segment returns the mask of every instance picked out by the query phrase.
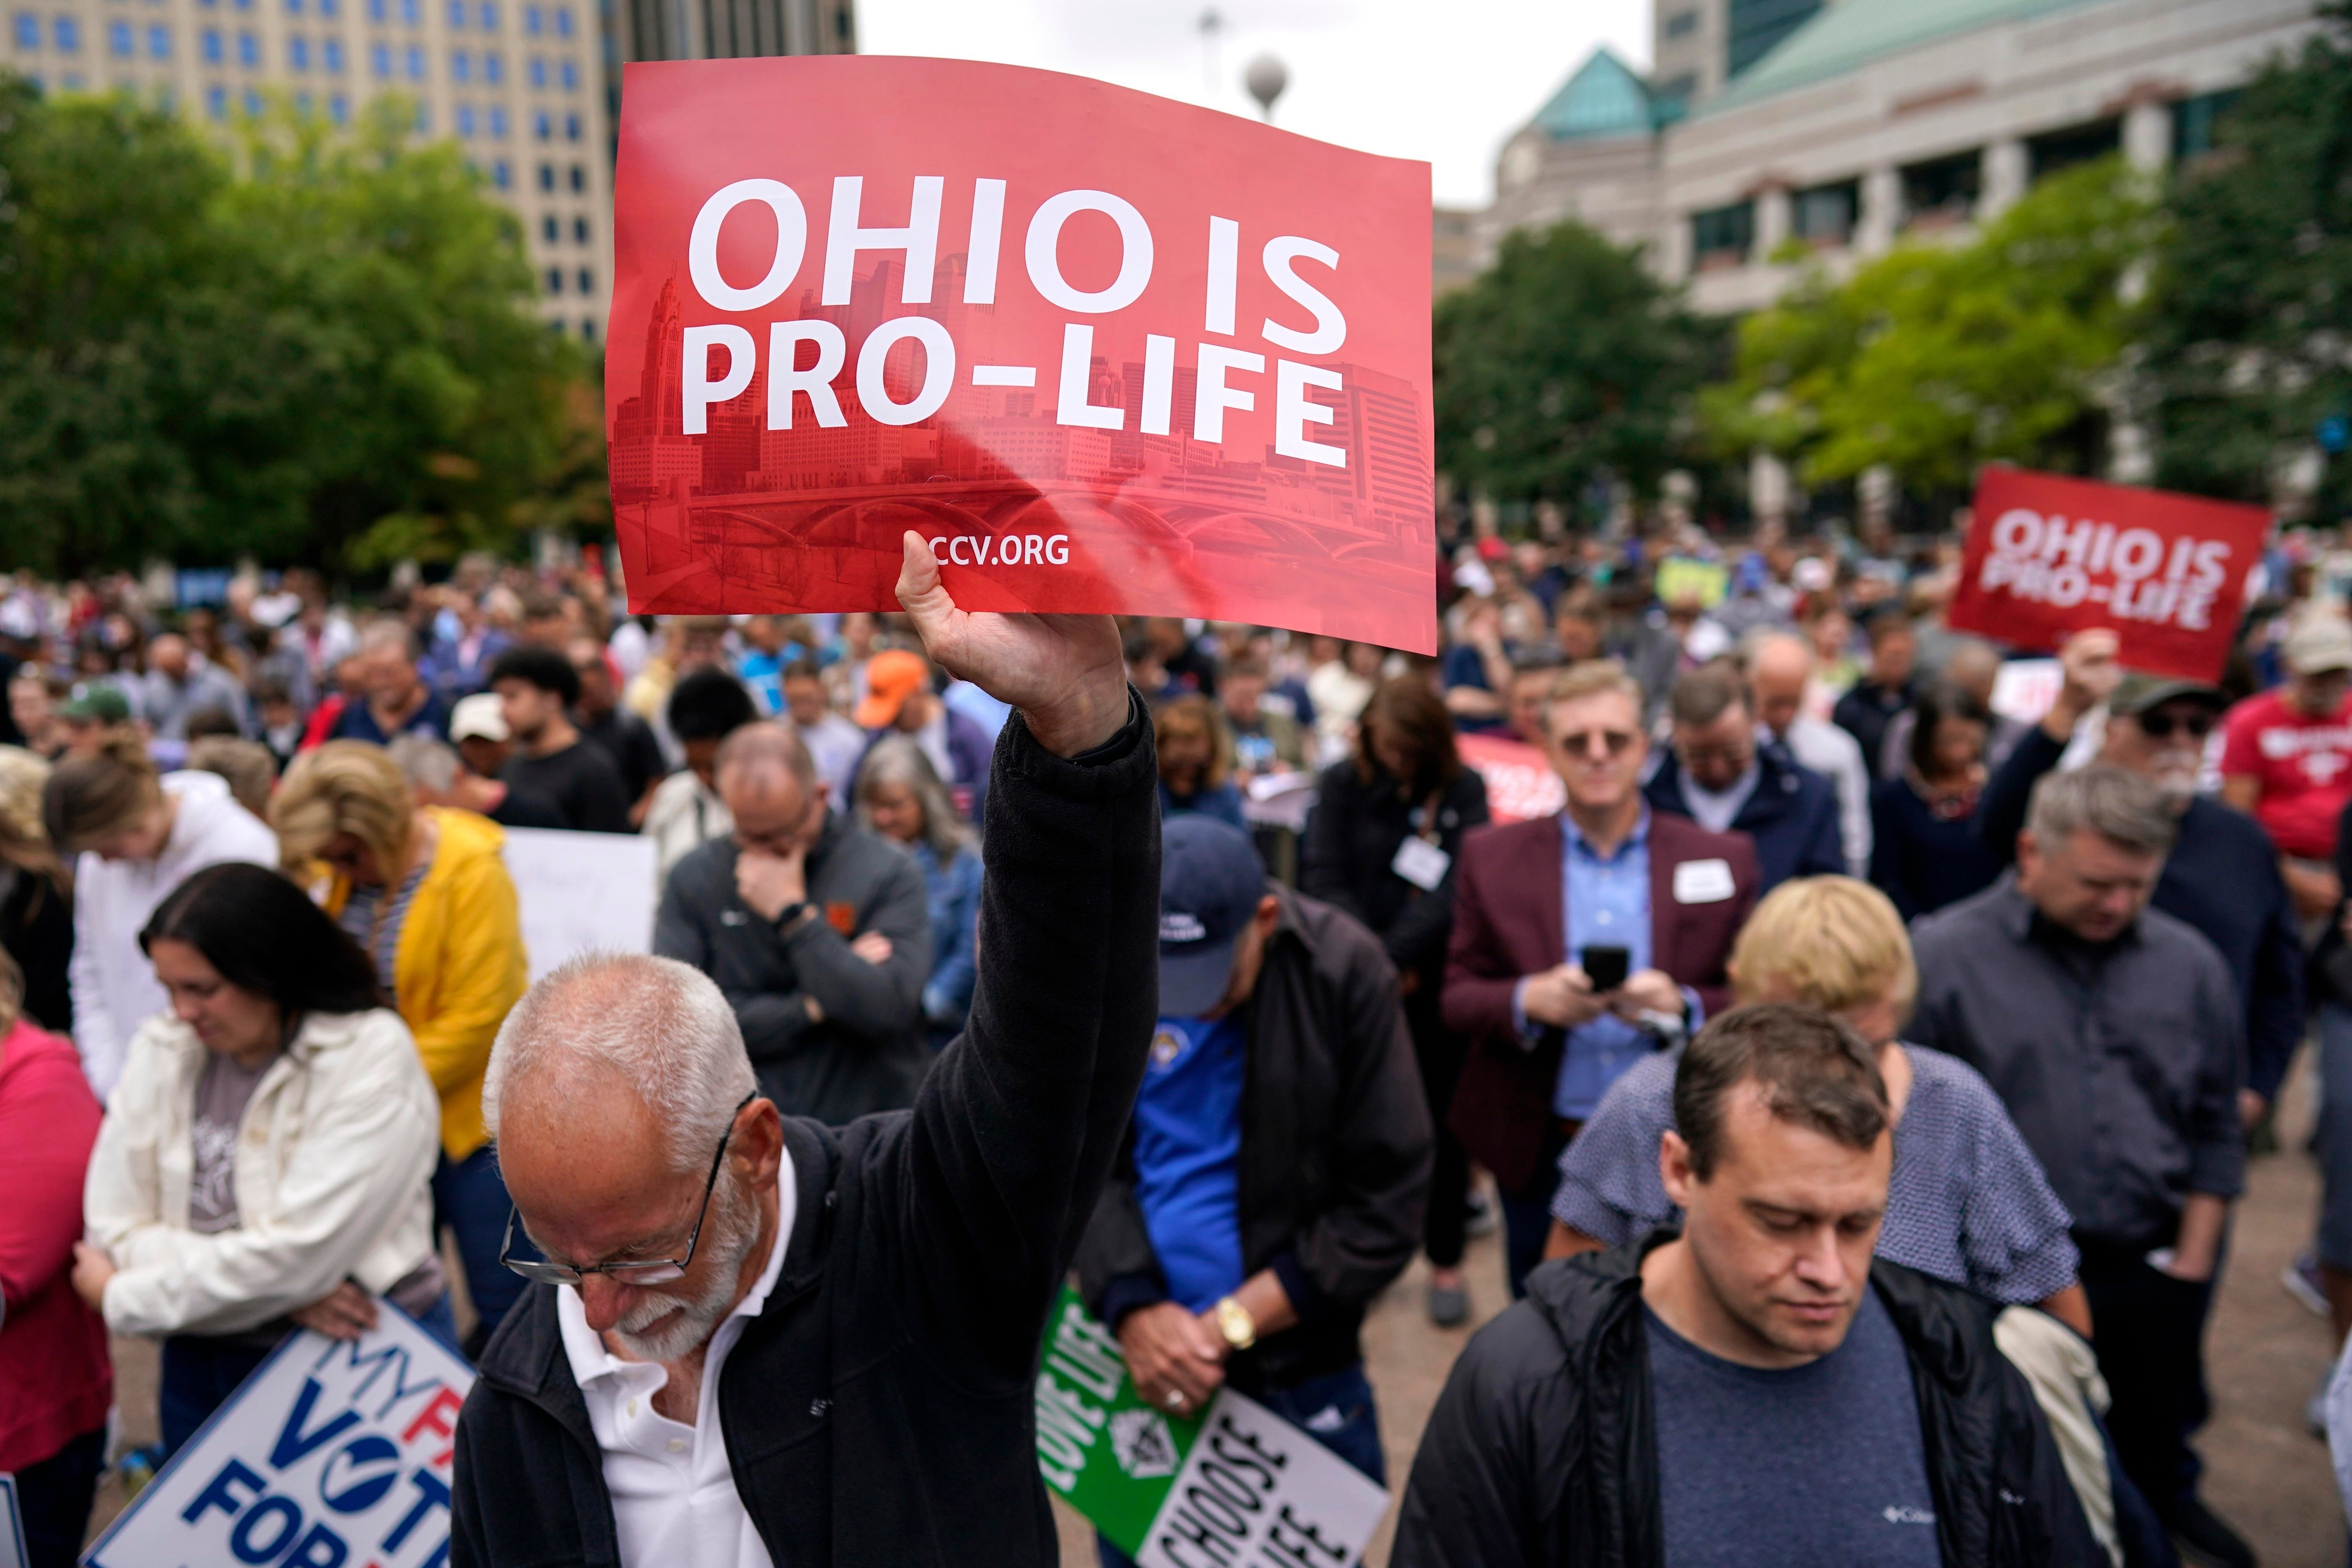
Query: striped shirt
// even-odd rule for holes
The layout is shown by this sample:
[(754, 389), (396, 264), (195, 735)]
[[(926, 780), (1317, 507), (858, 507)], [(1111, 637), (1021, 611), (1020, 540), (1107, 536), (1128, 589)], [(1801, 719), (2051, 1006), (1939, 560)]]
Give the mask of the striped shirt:
[(394, 893), (379, 921), (376, 912), (384, 897), (383, 889), (352, 887), (339, 918), (339, 926), (366, 951), (374, 967), (383, 994), (388, 999), (395, 997), (395, 962), (399, 941), (408, 909), (430, 865), (429, 861), (415, 869)]
[[(2075, 1282), (2078, 1260), (2067, 1213), (1990, 1087), (1972, 1068), (1944, 1052), (1906, 1045), (1914, 1079), (1896, 1130), (1885, 1214), (1875, 1250), (1880, 1257), (2012, 1305), (2038, 1302)], [(1561, 1180), (1550, 1207), (1555, 1219), (1608, 1246), (1620, 1245), (1681, 1216), (1664, 1192), (1659, 1172), (1660, 1134), (1674, 1127), (1672, 1095), (1679, 1052), (1648, 1056), (1620, 1078), (1560, 1159)]]

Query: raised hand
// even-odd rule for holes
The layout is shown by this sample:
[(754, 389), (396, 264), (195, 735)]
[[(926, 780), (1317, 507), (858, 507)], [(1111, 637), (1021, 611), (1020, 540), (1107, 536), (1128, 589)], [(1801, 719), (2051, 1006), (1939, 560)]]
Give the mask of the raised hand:
[(1128, 698), (1120, 643), (1113, 617), (1101, 616), (975, 613), (960, 610), (943, 586), (936, 557), (923, 538), (910, 530), (905, 534), (902, 573), (896, 590), (934, 662), (950, 674), (971, 681), (1000, 700), (1020, 709), (1034, 737), (1048, 750), (1066, 758), (1101, 744), (1118, 733), (1128, 719)]

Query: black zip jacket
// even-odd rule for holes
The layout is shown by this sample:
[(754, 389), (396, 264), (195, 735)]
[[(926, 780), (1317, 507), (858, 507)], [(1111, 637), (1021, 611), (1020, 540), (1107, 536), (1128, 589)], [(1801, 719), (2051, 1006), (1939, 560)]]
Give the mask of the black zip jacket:
[[(1227, 1375), (1241, 1391), (1281, 1387), (1359, 1362), (1359, 1332), (1365, 1305), (1403, 1270), (1419, 1245), (1433, 1154), (1432, 1128), (1392, 971), (1377, 939), (1355, 919), (1271, 882), (1280, 910), (1248, 1009), (1236, 1198), (1245, 1276), (1271, 1267), (1301, 1320), (1233, 1359)], [(1131, 1136), (1094, 1212), (1076, 1258), (1080, 1289), (1091, 1310), (1113, 1328), (1129, 1310), (1167, 1299), (1165, 1282), (1135, 1194)]]
[(1424, 891), (1394, 872), (1392, 863), (1402, 840), (1417, 831), (1413, 817), (1437, 794), (1437, 847), (1455, 863), (1466, 831), (1487, 824), (1490, 813), (1482, 777), (1466, 764), (1441, 791), (1401, 792), (1393, 776), (1379, 770), (1368, 784), (1354, 760), (1334, 763), (1318, 776), (1316, 807), (1308, 822), (1300, 868), (1300, 889), (1356, 917), (1379, 936), (1391, 961), (1400, 973), (1418, 972), (1423, 991), (1433, 999), (1442, 982), (1454, 904), (1454, 868), (1451, 862), (1437, 889)]
[[(1667, 1228), (1623, 1247), (1543, 1265), (1528, 1277), (1527, 1298), (1479, 1331), (1454, 1366), (1423, 1438), (1403, 1500), (1391, 1568), (1645, 1568), (1664, 1563), (1654, 1425), (1639, 1267), (1643, 1256), (1677, 1233)], [(1949, 1568), (2104, 1567), (2107, 1560), (2091, 1535), (2029, 1385), (1995, 1348), (1991, 1329), (2000, 1308), (1957, 1288), (1881, 1258), (1872, 1262), (1872, 1284), (1904, 1341), (1913, 1376), (1942, 1560)]]
[[(807, 1118), (784, 1119), (798, 1208), (777, 1285), (721, 1368), (718, 1410), (740, 1497), (774, 1562), (793, 1568), (935, 1565), (1057, 1562), (1056, 1534), (1034, 1455), (1033, 1384), (1046, 1313), (1126, 1129), (1157, 1013), (1159, 816), (1151, 722), (1133, 697), (1129, 726), (1105, 748), (1067, 762), (1038, 747), (1016, 713), (998, 742), (986, 813), (990, 861), (981, 900), (979, 984), (967, 1032), (942, 1054), (911, 1108), (832, 1129)], [(561, 1342), (554, 1287), (533, 1285), (489, 1342), (456, 1432), (451, 1562), (455, 1568), (618, 1564), (613, 1513), (586, 1409)]]

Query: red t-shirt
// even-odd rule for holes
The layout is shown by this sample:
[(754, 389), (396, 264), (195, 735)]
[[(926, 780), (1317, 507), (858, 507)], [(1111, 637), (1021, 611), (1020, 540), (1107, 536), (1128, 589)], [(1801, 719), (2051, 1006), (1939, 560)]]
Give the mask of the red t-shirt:
[(2352, 793), (2352, 697), (2332, 716), (2314, 720), (2288, 707), (2281, 689), (2248, 698), (2231, 709), (2226, 718), (2221, 772), (2226, 776), (2254, 776), (2261, 784), (2253, 813), (2283, 855), (2322, 861), (2334, 858), (2338, 820)]

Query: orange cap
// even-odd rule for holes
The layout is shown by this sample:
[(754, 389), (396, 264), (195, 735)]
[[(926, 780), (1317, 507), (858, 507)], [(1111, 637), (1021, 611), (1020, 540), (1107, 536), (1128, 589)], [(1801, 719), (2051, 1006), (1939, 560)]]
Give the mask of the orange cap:
[(892, 723), (909, 697), (928, 688), (929, 677), (927, 663), (920, 656), (908, 650), (893, 649), (875, 653), (866, 665), (866, 695), (856, 706), (852, 717), (861, 728), (875, 729)]

